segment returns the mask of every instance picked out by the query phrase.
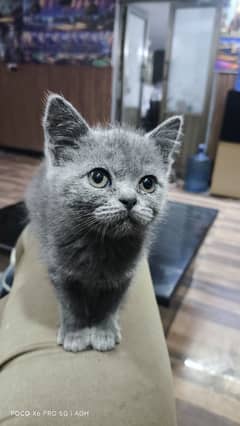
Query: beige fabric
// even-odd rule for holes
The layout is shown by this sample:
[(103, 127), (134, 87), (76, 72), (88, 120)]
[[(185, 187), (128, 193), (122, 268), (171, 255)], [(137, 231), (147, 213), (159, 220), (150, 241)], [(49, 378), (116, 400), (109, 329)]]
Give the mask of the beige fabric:
[[(175, 426), (175, 414), (169, 360), (147, 264), (144, 260), (138, 270), (121, 315), (123, 338), (122, 343), (112, 352), (103, 353), (88, 351), (76, 354), (64, 352), (62, 348), (56, 345), (56, 332), (58, 319), (56, 298), (48, 279), (47, 273), (39, 258), (38, 246), (27, 227), (18, 244), (17, 268), (12, 293), (0, 305), (1, 314), (0, 335), (0, 425), (38, 425), (53, 426), (58, 425), (117, 426), (121, 425), (134, 426)], [(18, 410), (17, 416), (13, 415), (13, 410)]]

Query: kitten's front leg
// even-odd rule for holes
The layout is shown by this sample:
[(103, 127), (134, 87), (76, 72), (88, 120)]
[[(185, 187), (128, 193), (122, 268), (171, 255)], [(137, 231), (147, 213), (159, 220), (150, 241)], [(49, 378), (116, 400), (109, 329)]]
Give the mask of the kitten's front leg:
[(91, 346), (91, 329), (86, 326), (86, 321), (84, 321), (84, 316), (82, 310), (81, 302), (73, 295), (69, 292), (66, 292), (58, 289), (57, 293), (58, 293), (60, 304), (60, 326), (58, 330), (57, 339), (57, 344), (63, 346), (64, 350), (73, 352), (77, 352), (82, 351), (86, 349)]
[(108, 351), (114, 349), (116, 344), (120, 343), (121, 339), (121, 332), (120, 327), (118, 321), (118, 312), (109, 315), (105, 320), (91, 328), (91, 345), (93, 349), (100, 351)]
[(118, 324), (118, 316), (117, 307), (115, 313), (110, 314), (102, 321), (90, 327), (88, 321), (88, 302), (84, 294), (80, 294), (80, 287), (61, 285), (62, 286), (55, 285), (60, 305), (60, 314), (61, 322), (57, 337), (57, 343), (62, 346), (67, 351), (77, 352), (82, 351), (90, 347), (100, 351), (107, 351), (113, 349), (117, 343), (120, 343), (121, 337), (120, 328)]

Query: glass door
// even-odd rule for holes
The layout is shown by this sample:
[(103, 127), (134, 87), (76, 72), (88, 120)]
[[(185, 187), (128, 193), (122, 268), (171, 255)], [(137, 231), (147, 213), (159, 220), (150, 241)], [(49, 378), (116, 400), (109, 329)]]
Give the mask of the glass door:
[(182, 155), (178, 163), (178, 174), (183, 176), (188, 156), (196, 152), (198, 144), (206, 142), (206, 131), (208, 123), (208, 117), (211, 98), (211, 91), (214, 75), (214, 63), (216, 55), (220, 20), (220, 9), (219, 2), (212, 0), (203, 4), (199, 1), (197, 4), (192, 2), (187, 3), (181, 2), (172, 5), (168, 46), (165, 63), (163, 99), (161, 115), (162, 120), (171, 115), (179, 114), (183, 114), (185, 119), (184, 137)]

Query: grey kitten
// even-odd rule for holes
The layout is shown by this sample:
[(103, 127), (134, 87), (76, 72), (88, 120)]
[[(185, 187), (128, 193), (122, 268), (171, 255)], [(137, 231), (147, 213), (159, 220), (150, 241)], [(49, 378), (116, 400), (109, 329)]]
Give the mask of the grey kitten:
[(50, 278), (55, 288), (60, 305), (60, 325), (57, 341), (65, 350), (76, 352), (90, 347), (102, 351), (112, 350), (121, 339), (118, 317), (119, 306), (128, 288), (141, 253), (148, 245), (150, 233), (156, 220), (161, 217), (166, 197), (167, 184), (174, 151), (178, 147), (182, 124), (182, 117), (174, 117), (166, 121), (148, 135), (121, 127), (97, 128), (90, 128), (74, 107), (62, 97), (52, 93), (48, 98), (43, 123), (45, 138), (45, 159), (27, 191), (26, 201), (33, 229), (40, 241), (42, 255), (47, 265)]

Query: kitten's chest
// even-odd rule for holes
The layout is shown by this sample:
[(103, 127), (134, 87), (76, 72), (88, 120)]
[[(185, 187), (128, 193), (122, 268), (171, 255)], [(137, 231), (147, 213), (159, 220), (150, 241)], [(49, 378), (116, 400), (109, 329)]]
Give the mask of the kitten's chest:
[(118, 241), (114, 242), (110, 241), (105, 242), (94, 242), (90, 241), (85, 245), (85, 250), (79, 253), (78, 260), (76, 266), (79, 270), (79, 272), (86, 271), (88, 275), (93, 276), (101, 280), (105, 280), (111, 278), (119, 279), (124, 276), (128, 276), (129, 271), (133, 268), (140, 251), (140, 247), (132, 244), (128, 241)]

